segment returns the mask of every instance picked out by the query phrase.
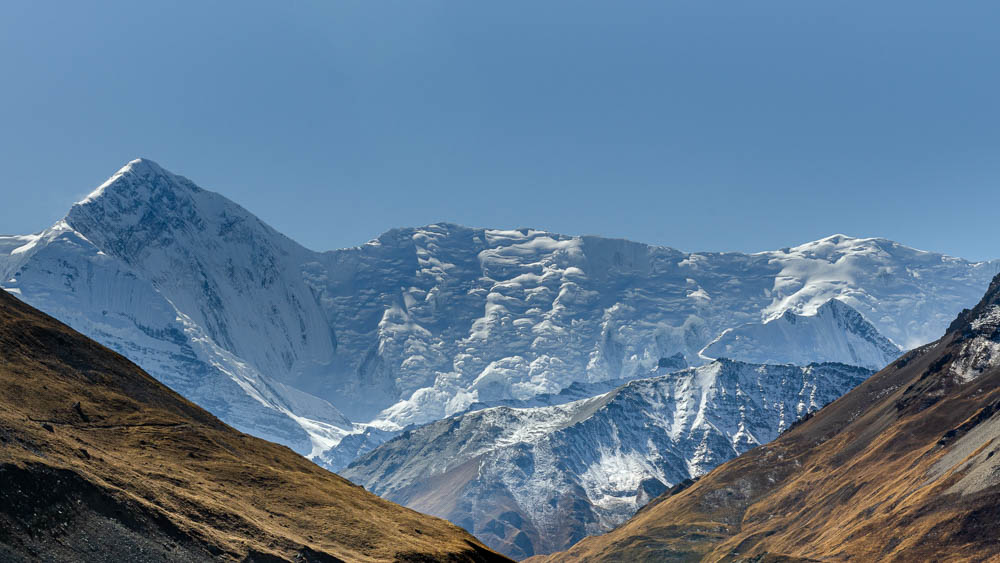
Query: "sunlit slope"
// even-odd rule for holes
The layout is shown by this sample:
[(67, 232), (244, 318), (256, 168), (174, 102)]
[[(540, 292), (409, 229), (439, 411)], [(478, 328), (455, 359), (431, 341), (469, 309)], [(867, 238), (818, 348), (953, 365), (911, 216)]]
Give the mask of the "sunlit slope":
[(504, 561), (456, 526), (385, 501), (316, 466), (290, 449), (237, 432), (153, 379), (129, 361), (0, 291), (0, 534), (0, 560), (163, 561), (243, 560), (248, 561)]

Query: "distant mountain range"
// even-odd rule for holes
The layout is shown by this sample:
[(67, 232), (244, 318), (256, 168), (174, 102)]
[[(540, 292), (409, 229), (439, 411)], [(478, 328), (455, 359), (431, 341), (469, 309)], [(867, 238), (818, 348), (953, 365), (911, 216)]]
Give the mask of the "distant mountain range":
[(940, 340), (911, 351), (809, 419), (791, 428), (776, 440), (724, 464), (696, 482), (658, 496), (627, 523), (605, 535), (587, 538), (566, 552), (530, 561), (786, 561), (846, 560), (869, 561), (994, 561), (1000, 559), (996, 525), (1000, 515), (1000, 380), (1000, 279), (998, 275), (977, 307), (962, 312)]
[[(388, 431), (436, 420), (479, 403), (557, 393), (572, 384), (644, 378), (661, 360), (679, 354), (692, 366), (707, 361), (698, 354), (725, 330), (779, 318), (787, 312), (812, 316), (833, 298), (859, 312), (880, 334), (906, 349), (934, 339), (959, 309), (976, 301), (1000, 262), (978, 263), (916, 250), (882, 239), (855, 239), (838, 235), (801, 246), (757, 254), (685, 252), (621, 240), (558, 235), (541, 231), (474, 229), (445, 224), (391, 231), (358, 248), (313, 253), (277, 232), (239, 206), (141, 158), (126, 165), (52, 227), (38, 234), (0, 237), (0, 286), (141, 364), (162, 381), (242, 430), (283, 443), (305, 454), (319, 454), (368, 423)], [(826, 352), (815, 360), (804, 350), (794, 361), (854, 361), (850, 355)]]
[(467, 529), (495, 549), (517, 559), (567, 548), (584, 537), (607, 531), (633, 515), (644, 504), (673, 485), (701, 475), (725, 461), (772, 440), (802, 416), (815, 411), (864, 381), (873, 371), (839, 364), (766, 366), (723, 360), (666, 375), (633, 381), (607, 393), (561, 405), (526, 408), (496, 407), (458, 415), (405, 432), (354, 462), (341, 474), (383, 497), (429, 514), (445, 517)]
[[(850, 389), (868, 369), (879, 369), (903, 350), (921, 346), (943, 332), (958, 311), (974, 303), (1000, 267), (1000, 261), (978, 263), (914, 249), (884, 239), (835, 236), (789, 248), (755, 254), (690, 252), (614, 239), (561, 235), (533, 229), (501, 230), (438, 224), (390, 231), (359, 247), (315, 253), (284, 236), (233, 202), (141, 158), (127, 164), (53, 226), (37, 234), (0, 236), (0, 287), (136, 362), (153, 376), (239, 430), (286, 445), (331, 469), (342, 470), (388, 496), (466, 524), (508, 554), (528, 554), (563, 548), (583, 533), (604, 532), (656, 493), (772, 438), (798, 418)], [(420, 459), (420, 454), (454, 447), (434, 433), (458, 420), (487, 423), (500, 436), (526, 436), (509, 444), (479, 437), (483, 451), (467, 459), (480, 470), (496, 464), (496, 497), (472, 489), (442, 495), (439, 483), (424, 483), (421, 500), (408, 485), (419, 475), (442, 475), (440, 483), (483, 483)], [(518, 488), (499, 464), (517, 450), (532, 462), (522, 467), (525, 488), (544, 482), (546, 445), (559, 443), (561, 463), (572, 465), (557, 490), (583, 523), (559, 529), (545, 528), (567, 514), (547, 515), (536, 503), (517, 501)], [(695, 389), (707, 389), (700, 422), (679, 423), (661, 418), (689, 403)], [(526, 421), (578, 411), (559, 425), (519, 435)], [(665, 395), (651, 403), (641, 395), (626, 408), (617, 408), (639, 388)], [(386, 451), (400, 456), (398, 469), (387, 471)], [(615, 399), (592, 412), (582, 408), (610, 397)], [(471, 498), (490, 505), (482, 509), (460, 504)], [(517, 513), (517, 526), (499, 517), (507, 512)], [(649, 444), (637, 441), (648, 422)], [(606, 468), (618, 463), (632, 465), (617, 473)], [(692, 382), (686, 391), (673, 386), (685, 379)], [(718, 386), (705, 382), (719, 369)], [(755, 428), (739, 433), (739, 420)], [(722, 427), (705, 426), (717, 416)], [(685, 437), (668, 434), (687, 427)], [(511, 510), (499, 508), (512, 497)]]

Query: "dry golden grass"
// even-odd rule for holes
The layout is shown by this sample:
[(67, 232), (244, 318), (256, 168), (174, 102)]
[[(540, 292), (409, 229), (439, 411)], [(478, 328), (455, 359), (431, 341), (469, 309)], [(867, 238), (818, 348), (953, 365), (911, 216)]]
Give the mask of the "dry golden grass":
[[(0, 291), (0, 490), (7, 505), (0, 508), (0, 557), (60, 558), (44, 552), (51, 544), (58, 554), (77, 553), (59, 537), (73, 538), (73, 522), (83, 526), (89, 517), (126, 522), (125, 528), (151, 537), (160, 534), (192, 553), (205, 553), (222, 560), (267, 560), (272, 555), (283, 559), (367, 561), (505, 561), (455, 525), (390, 503), (309, 462), (289, 449), (237, 432), (151, 378), (129, 361)], [(98, 490), (73, 506), (47, 509), (27, 496), (44, 494), (54, 474), (69, 492), (58, 494), (57, 501), (93, 486)], [(63, 522), (63, 531), (44, 529), (50, 522)], [(115, 538), (99, 538), (113, 551)], [(92, 557), (79, 556), (101, 561), (99, 547)]]

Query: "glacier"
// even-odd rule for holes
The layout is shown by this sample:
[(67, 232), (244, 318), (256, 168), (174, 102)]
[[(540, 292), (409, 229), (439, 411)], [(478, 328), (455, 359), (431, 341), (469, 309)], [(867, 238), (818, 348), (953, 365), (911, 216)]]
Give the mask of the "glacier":
[[(669, 365), (704, 366), (711, 358), (702, 353), (726, 331), (747, 331), (776, 343), (769, 331), (788, 314), (822, 319), (831, 299), (854, 311), (875, 330), (846, 346), (811, 348), (792, 358), (797, 364), (818, 361), (857, 362), (858, 346), (911, 348), (934, 339), (961, 308), (977, 302), (1000, 262), (974, 262), (911, 248), (885, 239), (836, 235), (794, 247), (758, 253), (687, 252), (618, 239), (564, 235), (533, 229), (485, 229), (441, 223), (422, 227), (394, 229), (359, 247), (322, 252), (309, 250), (281, 234), (238, 205), (142, 158), (128, 163), (49, 228), (35, 234), (0, 236), (0, 287), (132, 359), (151, 374), (241, 430), (288, 445), (322, 463), (324, 452), (338, 467), (404, 429), (487, 405), (527, 404), (540, 397), (555, 403), (577, 397), (571, 389), (605, 390)], [(747, 350), (734, 347), (723, 355), (750, 361)], [(871, 364), (876, 356), (864, 352), (862, 362)]]

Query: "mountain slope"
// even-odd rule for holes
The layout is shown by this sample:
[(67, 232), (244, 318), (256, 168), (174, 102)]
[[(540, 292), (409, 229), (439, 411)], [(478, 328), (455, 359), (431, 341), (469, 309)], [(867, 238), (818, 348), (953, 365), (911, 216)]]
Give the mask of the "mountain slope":
[[(335, 318), (355, 320), (337, 325), (338, 353), (353, 349), (360, 362), (348, 384), (324, 379), (340, 386), (344, 395), (354, 388), (385, 389), (367, 396), (383, 405), (378, 418), (400, 425), (423, 423), (464, 410), (471, 405), (557, 393), (571, 384), (643, 377), (663, 359), (680, 353), (691, 366), (704, 362), (697, 353), (724, 330), (777, 317), (788, 311), (809, 316), (834, 297), (859, 311), (884, 335), (908, 347), (927, 342), (964, 307), (976, 302), (998, 264), (977, 264), (911, 249), (880, 239), (853, 239), (839, 235), (791, 249), (749, 255), (733, 253), (688, 253), (626, 241), (559, 235), (535, 230), (500, 231), (435, 224), (424, 228), (395, 230), (362, 247), (328, 253), (328, 271), (338, 276), (315, 281), (318, 295), (336, 311)], [(368, 290), (361, 304), (356, 298), (358, 287)], [(835, 359), (850, 363), (850, 356)]]
[[(52, 227), (36, 235), (0, 236), (0, 286), (135, 361), (155, 377), (239, 429), (286, 444), (302, 454), (343, 463), (409, 425), (428, 423), (482, 404), (529, 401), (540, 395), (553, 397), (570, 388), (641, 378), (663, 363), (704, 364), (699, 352), (725, 330), (793, 314), (812, 315), (833, 298), (853, 308), (882, 335), (907, 348), (936, 336), (961, 308), (975, 302), (1000, 263), (975, 263), (909, 248), (883, 239), (857, 239), (838, 235), (788, 249), (753, 254), (684, 252), (622, 240), (569, 236), (529, 229), (495, 230), (440, 224), (390, 231), (359, 247), (320, 253), (302, 248), (232, 202), (140, 158), (126, 165)], [(824, 351), (820, 359), (811, 347), (795, 357), (802, 361), (856, 361), (848, 348)], [(348, 447), (330, 451), (349, 435)]]
[(328, 402), (295, 389), (279, 377), (296, 365), (320, 363), (333, 354), (329, 326), (297, 271), (307, 251), (277, 233), (239, 207), (147, 161), (136, 160), (126, 166), (84, 200), (73, 206), (68, 217), (40, 234), (27, 237), (7, 237), (9, 253), (0, 263), (4, 286), (29, 303), (135, 361), (161, 381), (243, 431), (291, 446), (304, 455), (325, 449), (354, 428), (350, 422)]
[(653, 496), (690, 478), (700, 476), (722, 462), (769, 441), (803, 415), (814, 411), (865, 380), (872, 371), (838, 364), (763, 366), (725, 360), (649, 379), (636, 380), (599, 396), (556, 406), (521, 408), (495, 407), (449, 418), (404, 433), (360, 458), (342, 474), (383, 497), (460, 524), (495, 549), (516, 558), (565, 549), (586, 535), (604, 532), (624, 521)]
[(884, 561), (986, 561), (1000, 558), (995, 526), (1000, 514), (1000, 433), (1000, 280), (997, 276), (980, 304), (958, 317), (941, 340), (908, 353), (851, 392), (774, 441), (717, 468), (688, 489), (659, 497), (625, 525), (603, 536), (587, 538), (568, 551), (545, 559), (549, 561), (614, 561), (806, 559)]
[(750, 362), (770, 364), (789, 363), (803, 365), (812, 362), (825, 362), (838, 361), (875, 370), (881, 369), (899, 356), (903, 350), (882, 335), (854, 309), (838, 300), (832, 299), (822, 306), (812, 315), (799, 315), (789, 311), (764, 323), (751, 323), (725, 331), (702, 351), (701, 355), (711, 358), (726, 357), (737, 357)]
[(203, 561), (207, 560), (256, 561), (503, 561), (455, 525), (391, 504), (318, 467), (284, 447), (237, 432), (151, 378), (131, 362), (0, 291), (0, 493), (0, 559), (7, 561), (65, 560), (84, 561)]

